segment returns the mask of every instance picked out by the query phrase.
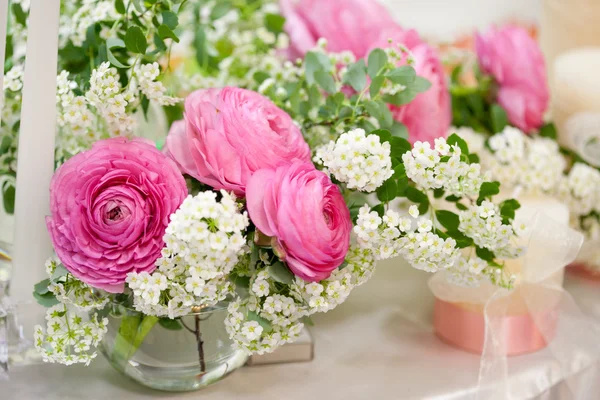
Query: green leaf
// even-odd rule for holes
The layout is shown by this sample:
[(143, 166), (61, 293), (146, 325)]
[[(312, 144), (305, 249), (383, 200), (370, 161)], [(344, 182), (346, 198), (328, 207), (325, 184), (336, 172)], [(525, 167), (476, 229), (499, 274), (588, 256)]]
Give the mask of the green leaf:
[(410, 86), (411, 90), (416, 91), (414, 92), (420, 93), (425, 92), (431, 88), (431, 82), (423, 77), (417, 76), (414, 81)]
[(316, 83), (315, 74), (318, 71), (330, 71), (331, 67), (331, 64), (329, 59), (326, 55), (319, 52), (308, 52), (305, 57), (304, 63), (306, 80), (309, 85)]
[(394, 136), (390, 139), (391, 151), (391, 156), (402, 160), (402, 156), (407, 152), (411, 150), (411, 145), (406, 139)]
[(503, 223), (506, 224), (510, 223), (510, 221), (514, 219), (516, 214), (516, 210), (520, 208), (520, 204), (517, 200), (513, 199), (509, 199), (504, 201), (499, 205), (500, 209), (500, 213), (503, 218)]
[(391, 128), (391, 132), (393, 136), (405, 139), (408, 139), (409, 135), (408, 129), (407, 128), (404, 124), (394, 120)]
[(458, 135), (454, 133), (448, 137), (447, 142), (448, 145), (458, 145), (461, 151), (461, 154), (463, 154), (467, 156), (469, 155), (469, 151), (468, 146), (465, 140), (463, 139)]
[(265, 16), (265, 26), (271, 33), (278, 34), (283, 32), (285, 22), (285, 18), (278, 14), (267, 13)]
[(50, 292), (44, 293), (46, 294), (41, 294), (34, 292), (33, 293), (33, 297), (36, 299), (37, 303), (44, 307), (49, 308), (60, 303), (54, 294)]
[(382, 69), (387, 63), (388, 57), (384, 50), (379, 48), (375, 48), (368, 56), (368, 63), (367, 61), (368, 69), (368, 74), (372, 79), (376, 77)]
[(196, 53), (196, 59), (200, 67), (204, 67), (208, 62), (209, 57), (208, 52), (206, 46), (206, 35), (202, 27), (203, 26), (199, 26), (196, 33), (194, 40), (194, 46)]
[(124, 3), (124, 0), (115, 0), (115, 10), (120, 14), (125, 14), (126, 12), (126, 7)]
[(178, 26), (179, 22), (178, 16), (173, 12), (171, 11), (163, 11), (161, 15), (162, 15), (162, 22), (172, 30), (173, 30)]
[(142, 2), (142, 0), (131, 0), (133, 1), (133, 5), (136, 11), (143, 13), (144, 11), (144, 9), (141, 4)]
[(283, 263), (278, 261), (272, 264), (267, 267), (267, 271), (271, 277), (276, 281), (284, 284), (291, 285), (294, 280), (294, 276), (291, 272)]
[(498, 133), (502, 131), (509, 123), (508, 117), (506, 112), (501, 106), (497, 104), (493, 104), (491, 107), (490, 112), (491, 121), (492, 125), (493, 133)]
[(376, 191), (377, 197), (380, 201), (386, 203), (396, 198), (397, 192), (397, 187), (396, 183), (393, 179), (389, 179), (383, 183)]
[(379, 129), (369, 133), (369, 135), (375, 135), (379, 136), (380, 140), (381, 143), (388, 142), (391, 140), (392, 136), (391, 134), (388, 130), (384, 129)]
[(407, 86), (415, 82), (416, 78), (416, 73), (414, 68), (410, 66), (406, 65), (405, 66), (401, 66), (392, 70), (385, 75), (391, 81), (396, 84)]
[(251, 311), (248, 311), (247, 316), (248, 320), (258, 322), (261, 327), (263, 328), (263, 333), (269, 333), (273, 330), (272, 326), (270, 322), (264, 318), (260, 316), (255, 312)]
[(136, 26), (130, 26), (127, 30), (125, 37), (125, 45), (128, 50), (133, 53), (140, 54), (145, 54), (147, 47), (147, 43), (146, 38), (144, 34), (140, 28)]
[(50, 292), (49, 288), (50, 282), (51, 284), (50, 279), (45, 279), (41, 281), (34, 285), (34, 292), (40, 295), (43, 295)]
[(481, 188), (480, 186), (479, 196), (477, 200), (477, 204), (480, 205), (485, 199), (495, 195), (499, 194), (500, 190), (500, 183), (496, 181), (492, 182), (486, 182), (482, 183)]
[(385, 81), (385, 77), (383, 76), (376, 76), (376, 77), (372, 79), (369, 89), (370, 97), (372, 98), (376, 98), (374, 97), (378, 96), (382, 86)]
[(315, 71), (315, 79), (319, 86), (328, 93), (333, 94), (337, 92), (335, 82), (333, 78), (330, 73), (323, 70)]
[(454, 195), (450, 195), (445, 198), (446, 201), (453, 202), (457, 202), (461, 200), (461, 197), (456, 196)]
[(556, 126), (552, 123), (547, 123), (540, 128), (539, 132), (540, 136), (555, 140), (557, 139), (557, 133)]
[(175, 331), (182, 330), (183, 328), (182, 324), (177, 320), (176, 319), (164, 318), (160, 318), (158, 321), (159, 325), (165, 329)]
[(458, 210), (464, 211), (468, 209), (468, 207), (461, 203), (458, 203), (458, 201), (455, 205)]
[(344, 77), (343, 83), (348, 84), (357, 92), (361, 92), (364, 88), (367, 82), (366, 67), (363, 58), (355, 63), (349, 66), (347, 71)]
[(446, 228), (446, 229), (451, 231), (458, 230), (459, 224), (459, 216), (452, 212), (444, 210), (437, 210), (436, 213), (436, 217), (440, 224)]
[(433, 189), (434, 197), (434, 198), (438, 199), (444, 196), (445, 192), (443, 188)]
[(166, 25), (165, 24), (161, 24), (158, 28), (158, 33), (160, 37), (160, 38), (164, 40), (168, 38), (172, 39), (176, 42), (179, 43), (180, 39), (177, 36), (173, 31), (173, 30)]
[(371, 208), (371, 211), (375, 211), (381, 218), (385, 213), (385, 209), (384, 204), (381, 203)]
[(406, 197), (411, 201), (415, 203), (419, 204), (423, 202), (428, 202), (428, 199), (426, 194), (419, 190), (411, 186), (411, 187), (407, 188), (406, 193)]
[(472, 153), (468, 155), (469, 162), (470, 164), (479, 163), (480, 161), (480, 160), (479, 156), (475, 153)]
[(60, 278), (65, 276), (69, 273), (67, 269), (65, 268), (63, 264), (58, 264), (55, 270), (50, 279), (51, 281), (55, 282)]
[(388, 103), (394, 105), (399, 106), (407, 104), (413, 101), (418, 94), (418, 93), (412, 90), (407, 88), (407, 89), (401, 91), (393, 95), (384, 95), (383, 100)]
[(476, 246), (476, 253), (477, 257), (489, 262), (493, 262), (495, 258), (495, 254), (491, 251), (489, 249), (483, 248)]
[(216, 4), (213, 8), (210, 15), (211, 20), (216, 20), (224, 16), (228, 13), (232, 6), (231, 2), (229, 1), (221, 0), (216, 2)]
[(233, 275), (230, 275), (230, 280), (235, 286), (237, 288), (249, 289), (250, 285), (250, 277)]
[(14, 214), (15, 198), (15, 187), (11, 184), (7, 184), (3, 186), (3, 204), (5, 212), (10, 215)]
[(114, 48), (125, 48), (126, 46), (124, 41), (120, 39), (116, 38), (109, 38), (106, 42), (107, 56), (110, 63), (118, 68), (129, 68), (129, 66), (123, 64), (113, 55), (112, 50)]
[(27, 15), (24, 11), (19, 3), (12, 3), (11, 7), (13, 15), (14, 15), (17, 22), (21, 25), (25, 27), (27, 26)]
[(452, 237), (457, 243), (457, 247), (463, 249), (461, 248), (466, 248), (471, 246), (474, 244), (473, 240), (465, 235), (459, 231), (450, 231), (446, 232), (448, 236)]

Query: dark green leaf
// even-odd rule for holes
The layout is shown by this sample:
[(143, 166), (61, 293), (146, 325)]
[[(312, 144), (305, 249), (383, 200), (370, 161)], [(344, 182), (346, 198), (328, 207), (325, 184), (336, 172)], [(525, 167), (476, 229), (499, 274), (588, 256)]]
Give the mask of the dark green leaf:
[(149, 107), (150, 102), (147, 96), (146, 95), (142, 95), (141, 104), (143, 113), (146, 120), (147, 121), (148, 119), (147, 115)]
[(506, 112), (499, 104), (492, 105), (490, 110), (493, 133), (498, 133), (502, 131), (509, 123), (508, 117)]
[(396, 84), (401, 84), (399, 85), (407, 86), (415, 82), (416, 78), (416, 73), (414, 68), (410, 66), (406, 65), (405, 66), (401, 66), (392, 70), (385, 75), (391, 81)]
[(479, 157), (476, 153), (472, 153), (468, 155), (468, 159), (470, 164), (477, 163), (481, 162)]
[(34, 292), (40, 295), (44, 295), (50, 291), (48, 287), (51, 284), (50, 279), (45, 279), (41, 281), (34, 285)]
[(267, 271), (272, 279), (273, 278), (277, 282), (289, 285), (293, 283), (294, 279), (294, 275), (290, 271), (283, 263), (278, 261), (272, 264), (267, 267)]
[(390, 141), (392, 137), (391, 133), (387, 130), (383, 129), (379, 129), (369, 133), (370, 136), (371, 134), (379, 136), (380, 140), (381, 143)]
[(416, 91), (414, 92), (421, 93), (427, 91), (431, 86), (431, 82), (424, 78), (419, 76), (417, 76), (414, 81), (410, 86), (411, 90)]
[(41, 294), (34, 292), (33, 293), (33, 297), (35, 298), (38, 303), (44, 307), (49, 308), (55, 305), (59, 304), (59, 302), (54, 294), (50, 292), (44, 293), (46, 294)]
[(406, 139), (394, 136), (390, 140), (391, 149), (391, 153), (392, 157), (395, 157), (402, 160), (402, 156), (407, 152), (411, 150), (411, 145)]
[(434, 192), (434, 198), (438, 199), (444, 196), (445, 192), (443, 188), (437, 188), (439, 189), (434, 189), (433, 194)]
[(493, 252), (488, 249), (479, 247), (480, 246), (476, 246), (476, 253), (477, 257), (489, 262), (493, 262), (495, 258), (495, 256)]
[(163, 23), (167, 26), (172, 30), (173, 30), (178, 26), (179, 22), (178, 16), (173, 12), (171, 11), (166, 11), (162, 12), (162, 19)]
[(463, 154), (467, 156), (469, 155), (469, 151), (468, 146), (465, 140), (463, 139), (458, 135), (454, 133), (448, 137), (447, 142), (448, 145), (458, 145), (461, 151), (461, 154)]
[(131, 0), (133, 1), (133, 5), (136, 11), (142, 13), (144, 12), (144, 8), (142, 6), (142, 0)]
[(387, 63), (388, 57), (384, 50), (379, 48), (375, 48), (368, 56), (368, 60), (367, 64), (368, 68), (368, 74), (372, 79), (376, 77), (382, 69)]
[(265, 16), (265, 25), (268, 30), (274, 34), (278, 34), (283, 32), (285, 22), (285, 18), (278, 14), (267, 13)]
[(500, 190), (500, 183), (496, 181), (494, 182), (486, 182), (482, 183), (481, 188), (480, 186), (479, 196), (477, 200), (477, 204), (480, 205), (485, 199), (495, 195), (499, 194)]
[(122, 63), (115, 57), (112, 51), (113, 48), (125, 48), (125, 43), (121, 39), (113, 38), (109, 38), (106, 43), (107, 58), (109, 62), (113, 65), (118, 68), (129, 68), (129, 66)]
[(250, 285), (250, 278), (245, 276), (240, 276), (234, 275), (229, 277), (231, 281), (235, 286), (237, 288), (249, 289)]
[(454, 195), (450, 195), (445, 198), (446, 201), (452, 202), (456, 202), (461, 200), (461, 197), (456, 196)]
[(153, 40), (154, 44), (158, 50), (163, 51), (167, 50), (167, 46), (157, 33), (156, 32), (153, 36)]
[(400, 163), (394, 167), (394, 173), (392, 177), (394, 179), (401, 179), (406, 177), (406, 172), (404, 164), (402, 164)]
[(164, 318), (160, 318), (158, 322), (160, 326), (168, 330), (179, 331), (177, 330), (182, 330), (183, 328), (182, 324), (177, 320), (176, 319)]
[(471, 246), (474, 244), (473, 240), (465, 235), (459, 231), (448, 231), (447, 234), (454, 239), (457, 243), (457, 247), (463, 249), (461, 248), (466, 248)]
[(408, 178), (406, 176), (402, 176), (398, 178), (397, 179), (397, 186), (398, 188), (397, 193), (397, 197), (405, 197), (407, 188), (410, 187)]
[(126, 12), (126, 7), (124, 3), (124, 0), (115, 0), (115, 10), (120, 14), (125, 14)]
[(5, 212), (10, 215), (14, 214), (15, 196), (15, 187), (11, 184), (5, 184), (2, 189), (3, 191), (3, 204)]
[(361, 92), (364, 88), (367, 82), (366, 67), (363, 58), (355, 63), (349, 66), (347, 71), (344, 77), (343, 83), (348, 84), (357, 92)]
[(428, 202), (428, 199), (426, 194), (419, 190), (411, 186), (411, 187), (407, 188), (406, 193), (406, 197), (411, 201), (419, 204), (423, 202)]
[(369, 90), (370, 96), (372, 98), (374, 98), (378, 96), (382, 86), (385, 81), (385, 77), (381, 76), (376, 76), (376, 77), (372, 79)]
[(11, 146), (13, 140), (11, 136), (5, 136), (2, 139), (1, 143), (0, 141), (0, 154), (4, 154), (8, 151)]
[[(397, 121), (393, 121), (391, 129), (391, 132), (393, 136), (405, 139), (408, 139), (409, 135), (408, 129), (407, 128), (404, 124)], [(387, 105), (386, 108), (387, 110)], [(391, 112), (390, 115), (391, 117)]]
[(168, 38), (172, 39), (176, 42), (179, 43), (180, 40), (174, 32), (167, 25), (163, 24), (161, 24), (158, 28), (158, 33), (160, 37), (164, 40)]
[(200, 25), (196, 32), (194, 40), (194, 46), (196, 53), (196, 59), (200, 67), (205, 67), (208, 63), (209, 56), (206, 47), (206, 35), (204, 31)]
[(383, 183), (376, 191), (377, 197), (380, 201), (386, 203), (396, 198), (397, 192), (397, 187), (396, 183), (393, 179), (389, 179)]
[(384, 204), (379, 204), (371, 208), (371, 211), (375, 211), (381, 217), (383, 217), (385, 213), (385, 209)]
[(557, 133), (556, 126), (552, 123), (547, 123), (540, 128), (539, 132), (540, 136), (548, 138), (555, 140), (557, 139)]
[(260, 316), (255, 312), (251, 311), (248, 311), (247, 316), (248, 320), (258, 322), (261, 327), (263, 328), (263, 333), (269, 333), (273, 330), (272, 326), (270, 322), (264, 318)]
[(464, 205), (465, 204), (459, 203), (457, 202), (455, 205), (458, 210), (464, 211), (468, 209), (469, 208)]
[(517, 200), (513, 199), (509, 199), (500, 203), (500, 213), (503, 218), (503, 223), (507, 224), (515, 218), (516, 213), (515, 211), (520, 208), (520, 204)]
[(25, 27), (27, 26), (27, 15), (19, 3), (12, 3), (11, 8), (12, 8), (12, 12), (17, 22), (21, 25)]
[(138, 54), (145, 54), (147, 47), (147, 43), (146, 38), (144, 34), (140, 28), (136, 26), (130, 26), (127, 30), (125, 37), (125, 45), (127, 49), (131, 52)]
[(458, 230), (459, 224), (459, 216), (452, 212), (445, 210), (437, 210), (436, 213), (436, 217), (440, 224), (446, 228), (447, 230), (452, 231)]

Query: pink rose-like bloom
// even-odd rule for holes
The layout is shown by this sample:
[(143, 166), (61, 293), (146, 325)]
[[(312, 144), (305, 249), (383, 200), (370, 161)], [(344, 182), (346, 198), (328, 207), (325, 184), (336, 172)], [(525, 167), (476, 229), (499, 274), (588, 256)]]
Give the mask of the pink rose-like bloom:
[(251, 220), (261, 232), (276, 239), (275, 248), (283, 253), (282, 257), (294, 274), (307, 281), (313, 282), (328, 278), (334, 270), (342, 264), (348, 251), (352, 226), (349, 210), (338, 187), (323, 172), (316, 170), (311, 163), (296, 162), (275, 169), (264, 169), (256, 172), (249, 181), (247, 189), (247, 206)]
[(322, 37), (328, 40), (328, 50), (333, 52), (350, 51), (358, 58), (362, 58), (366, 56), (373, 43), (379, 38), (381, 32), (396, 26), (388, 11), (375, 0), (280, 0), (281, 11), (286, 20), (285, 29), (290, 39), (290, 58), (300, 57), (316, 46), (317, 40)]
[[(446, 76), (439, 55), (436, 50), (423, 41), (415, 30), (407, 30), (395, 29), (382, 35), (379, 43), (372, 48), (378, 47), (383, 48), (389, 47), (389, 39), (393, 40), (393, 45), (404, 44), (412, 53), (414, 57), (414, 67), (417, 75), (426, 79), (431, 83), (431, 87), (425, 92), (418, 94), (414, 100), (404, 106), (390, 106), (394, 119), (402, 123), (407, 127), (409, 134), (409, 141), (413, 144), (417, 141), (426, 141), (432, 143), (435, 138), (447, 136), (452, 117), (451, 112), (451, 101)], [(405, 60), (400, 63), (405, 65)]]
[(484, 34), (477, 34), (475, 44), (477, 56), (482, 69), (493, 76), (499, 85), (497, 101), (506, 111), (510, 122), (515, 126), (526, 132), (530, 132), (540, 127), (543, 123), (543, 116), (548, 106), (549, 96), (544, 58), (538, 45), (525, 29), (512, 26), (508, 26), (498, 29), (493, 27)]
[(90, 150), (77, 154), (58, 169), (52, 178), (50, 190), (50, 204), (51, 216), (47, 217), (46, 222), (57, 255), (67, 270), (80, 280), (93, 287), (116, 293), (122, 292), (127, 274), (131, 272), (152, 272), (164, 246), (163, 237), (169, 222), (169, 216), (176, 211), (187, 195), (186, 184), (175, 163), (154, 147), (153, 143), (140, 138), (128, 140), (121, 137), (96, 142)]
[(222, 89), (198, 90), (189, 95), (185, 102), (184, 124), (180, 123), (174, 124), (166, 140), (166, 153), (175, 160), (183, 172), (216, 189), (223, 189), (234, 192), (240, 196), (244, 196), (248, 179), (255, 171), (265, 168), (274, 168), (283, 163), (288, 163), (296, 160), (309, 161), (311, 156), (309, 146), (305, 141), (300, 130), (293, 122), (290, 116), (265, 97), (255, 92), (243, 89), (226, 87)]

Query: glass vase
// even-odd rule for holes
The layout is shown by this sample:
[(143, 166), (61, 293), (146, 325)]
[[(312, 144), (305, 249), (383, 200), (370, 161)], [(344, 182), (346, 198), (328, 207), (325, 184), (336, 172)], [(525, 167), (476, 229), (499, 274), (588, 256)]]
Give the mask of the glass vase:
[(218, 381), (246, 363), (248, 357), (245, 352), (235, 348), (226, 331), (224, 323), (227, 313), (227, 303), (222, 303), (215, 306), (194, 310), (195, 312), (175, 320), (161, 319), (143, 314), (121, 305), (110, 305), (108, 315), (109, 323), (108, 330), (100, 346), (101, 352), (115, 369), (142, 385), (155, 389), (167, 391), (190, 391), (200, 389)]

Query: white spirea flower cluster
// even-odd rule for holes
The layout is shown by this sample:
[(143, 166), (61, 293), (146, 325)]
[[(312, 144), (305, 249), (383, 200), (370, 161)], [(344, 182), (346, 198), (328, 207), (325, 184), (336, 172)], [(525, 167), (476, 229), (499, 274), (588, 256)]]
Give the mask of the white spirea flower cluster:
[(70, 274), (67, 271), (57, 258), (52, 257), (45, 262), (46, 272), (52, 281), (47, 288), (56, 296), (58, 301), (66, 305), (73, 305), (80, 311), (90, 311), (94, 309), (102, 309), (109, 302), (109, 297), (98, 291), (94, 290), (83, 282), (75, 278)]
[(314, 158), (315, 162), (323, 164), (338, 181), (346, 183), (348, 188), (366, 192), (372, 192), (380, 186), (393, 175), (390, 153), (390, 146), (388, 142), (381, 143), (378, 135), (367, 135), (363, 129), (356, 129), (341, 135), (336, 142), (331, 141), (328, 145), (318, 148)]
[(3, 85), (4, 91), (9, 90), (15, 92), (21, 91), (23, 86), (23, 82), (24, 66), (19, 64), (13, 66), (5, 75)]
[(73, 16), (66, 21), (70, 24), (63, 28), (63, 36), (69, 37), (75, 46), (81, 46), (85, 40), (88, 28), (95, 23), (103, 21), (117, 20), (120, 16), (116, 10), (114, 0), (83, 0), (83, 4), (79, 7)]
[(134, 293), (134, 305), (137, 311), (150, 315), (175, 317), (189, 314), (191, 306), (212, 306), (232, 294), (233, 288), (228, 280), (229, 274), (247, 249), (245, 238), (243, 234), (249, 223), (246, 212), (242, 213), (234, 196), (224, 191), (220, 191), (221, 201), (217, 201), (217, 193), (209, 190), (193, 196), (188, 196), (178, 210), (172, 216), (164, 237), (166, 245), (156, 263), (158, 269), (153, 273), (130, 273), (127, 278), (127, 283)]
[(107, 331), (108, 319), (104, 318), (99, 321), (97, 315), (91, 316), (88, 321), (83, 317), (71, 311), (63, 304), (58, 304), (48, 310), (46, 316), (46, 329), (39, 325), (35, 327), (34, 338), (34, 344), (36, 348), (42, 355), (44, 361), (69, 365), (80, 363), (87, 365), (97, 356), (97, 352), (92, 350), (100, 343)]
[(491, 172), (493, 179), (499, 180), (503, 186), (510, 188), (519, 186), (528, 193), (547, 193), (553, 191), (560, 180), (566, 167), (565, 158), (561, 155), (558, 144), (554, 140), (539, 136), (533, 137), (525, 135), (521, 130), (513, 127), (506, 127), (502, 132), (491, 137), (488, 143), (492, 151), (491, 155), (487, 151), (482, 154), (482, 164)]
[(559, 196), (569, 207), (572, 214), (578, 217), (589, 214), (593, 211), (600, 212), (600, 171), (585, 164), (580, 163), (576, 163), (565, 177), (558, 183), (557, 191)]
[(374, 271), (375, 259), (368, 250), (353, 246), (350, 249), (346, 258), (346, 266), (342, 269), (335, 270), (330, 277), (319, 282), (308, 283), (297, 277), (290, 286), (288, 293), (278, 293), (279, 287), (267, 271), (263, 270), (256, 274), (250, 286), (250, 297), (245, 300), (239, 300), (230, 305), (228, 317), (225, 322), (228, 333), (237, 346), (251, 353), (261, 354), (272, 351), (284, 344), (295, 340), (303, 328), (302, 318), (306, 317), (318, 312), (327, 312), (345, 301), (353, 289), (367, 281)]
[(517, 234), (524, 234), (527, 228), (523, 224), (515, 225), (514, 230), (512, 225), (503, 224), (498, 206), (489, 201), (484, 201), (479, 205), (472, 205), (466, 210), (459, 212), (459, 231), (473, 239), (474, 243), (480, 247), (487, 249), (493, 252), (498, 256), (502, 258), (516, 258), (522, 255), (524, 248), (512, 244), (512, 240), (515, 235), (515, 229)]
[(359, 211), (357, 222), (354, 228), (360, 247), (372, 252), (377, 260), (386, 259), (401, 255), (415, 268), (430, 272), (434, 272), (451, 267), (460, 255), (459, 250), (456, 246), (456, 241), (451, 238), (443, 239), (433, 232), (433, 221), (426, 217), (419, 217), (417, 206), (412, 206), (410, 212), (413, 218), (403, 217), (393, 210), (388, 210), (382, 218), (375, 212), (370, 210), (369, 205), (364, 205)]
[(159, 64), (155, 62), (138, 66), (134, 71), (134, 75), (137, 79), (142, 92), (148, 99), (156, 101), (159, 104), (163, 106), (171, 106), (181, 101), (181, 99), (179, 98), (166, 95), (167, 89), (161, 82), (156, 80), (160, 74)]
[[(449, 282), (455, 285), (465, 287), (478, 287), (488, 276), (488, 263), (485, 261), (475, 256), (468, 258), (461, 256), (453, 266), (449, 268), (447, 277)], [(500, 268), (495, 271), (501, 272)]]
[(110, 132), (117, 135), (128, 136), (132, 134), (136, 125), (136, 120), (126, 110), (127, 105), (135, 100), (132, 90), (123, 91), (119, 78), (117, 69), (110, 66), (110, 63), (104, 62), (96, 69), (92, 71), (92, 75), (90, 79), (90, 88), (86, 95), (87, 100), (100, 112), (107, 124)]
[(423, 190), (444, 188), (447, 194), (458, 196), (477, 196), (482, 183), (490, 179), (488, 174), (483, 174), (480, 165), (475, 163), (470, 164), (461, 160), (461, 149), (456, 145), (449, 146), (444, 138), (436, 138), (434, 148), (427, 142), (416, 142), (411, 152), (407, 152), (402, 156), (407, 176)]

